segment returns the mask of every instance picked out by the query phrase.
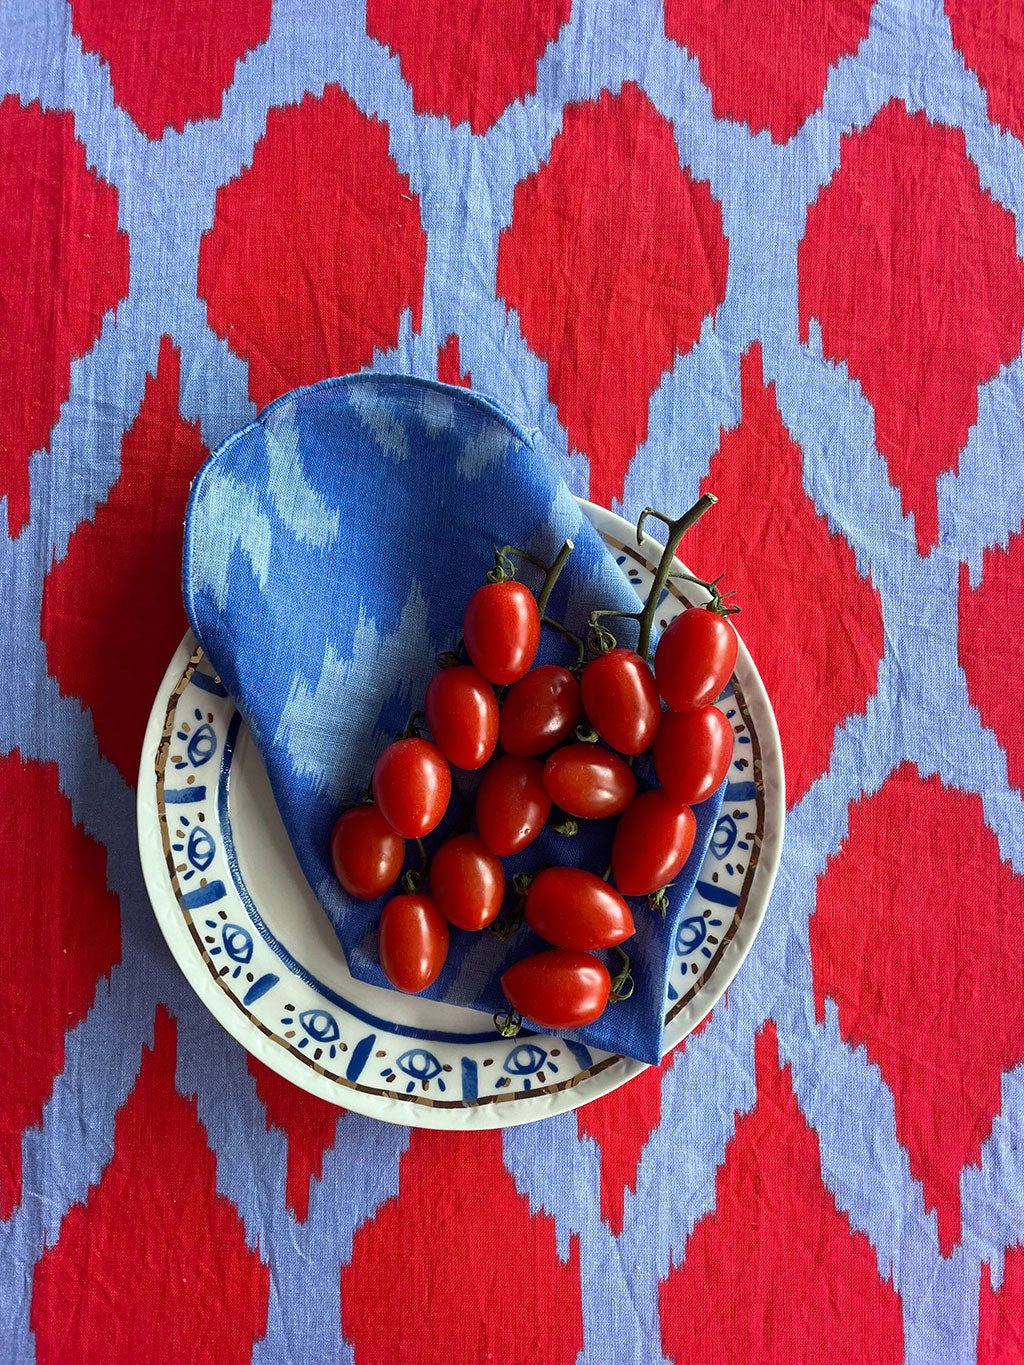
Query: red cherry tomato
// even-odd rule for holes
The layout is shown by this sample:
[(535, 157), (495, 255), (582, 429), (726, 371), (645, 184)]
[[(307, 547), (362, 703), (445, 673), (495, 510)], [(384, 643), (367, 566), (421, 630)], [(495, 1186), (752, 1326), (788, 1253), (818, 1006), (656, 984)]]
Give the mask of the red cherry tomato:
[(632, 914), (618, 892), (598, 876), (577, 868), (551, 867), (537, 874), (530, 886), (525, 907), (525, 921), (538, 935), (557, 947), (568, 949), (591, 950), (610, 947), (622, 942), (635, 932)]
[(464, 930), (480, 930), (494, 921), (501, 907), (505, 892), (505, 877), (501, 863), (475, 834), (463, 834), (443, 844), (434, 856), (430, 868), (430, 890), (436, 905), (451, 923)]
[(505, 755), (499, 758), (488, 768), (477, 792), (475, 810), (478, 829), (483, 842), (491, 852), (499, 856), (507, 856), (520, 851), (532, 842), (542, 830), (550, 812), (551, 800), (544, 788), (542, 764), (533, 759)]
[(387, 902), (381, 916), (378, 932), (378, 948), (381, 967), (392, 985), (405, 993), (418, 993), (433, 983), (443, 967), (447, 953), (449, 938), (447, 923), (430, 896), (424, 893), (397, 895)]
[(447, 761), (436, 745), (419, 737), (411, 737), (396, 741), (388, 746), (379, 757), (373, 771), (372, 786), (375, 803), (386, 821), (404, 838), (422, 837), (435, 828), (445, 814), (451, 794), (451, 776)]
[(690, 607), (669, 624), (658, 643), (655, 656), (655, 672), (660, 693), (670, 708), (676, 711), (696, 710), (714, 701), (724, 688), (734, 670), (738, 649), (738, 637), (729, 620), (703, 607)]
[(693, 813), (688, 806), (677, 802), (661, 790), (653, 789), (638, 796), (618, 823), (612, 849), (612, 872), (616, 884), (622, 895), (635, 896), (646, 895), (670, 883), (684, 865), (694, 843), (696, 823)]
[(475, 591), (466, 606), (463, 621), (463, 638), (466, 649), (473, 664), (484, 677), (496, 684), (509, 684), (521, 678), (531, 666), (539, 644), (540, 619), (536, 599), (525, 585), (514, 580), (486, 584)]
[(552, 801), (568, 814), (585, 818), (603, 818), (620, 814), (633, 800), (636, 789), (635, 777), (627, 764), (617, 755), (591, 744), (579, 743), (558, 750), (548, 758), (543, 771), (544, 786)]
[(582, 707), (579, 683), (566, 669), (552, 665), (543, 665), (530, 671), (509, 689), (501, 704), (500, 741), (507, 753), (518, 756), (531, 757), (549, 751), (567, 736), (580, 718)]
[(687, 805), (699, 803), (716, 791), (727, 774), (733, 751), (733, 735), (730, 723), (721, 711), (712, 705), (695, 711), (666, 714), (654, 745), (654, 761), (657, 774), (663, 788), (677, 801)]
[(502, 987), (509, 1002), (520, 1014), (543, 1028), (559, 1031), (579, 1027), (594, 1021), (606, 1008), (611, 988), (611, 979), (606, 967), (599, 959), (586, 952), (556, 948), (520, 960), (502, 975)]
[(648, 748), (653, 740), (661, 718), (661, 704), (653, 672), (647, 663), (635, 652), (623, 649), (615, 649), (594, 659), (584, 669), (581, 682), (583, 703), (592, 726), (610, 747), (623, 754), (638, 755)]
[(428, 683), (425, 696), (425, 712), (434, 741), (450, 763), (461, 769), (472, 770), (482, 767), (490, 758), (497, 744), (499, 721), (498, 705), (491, 685), (474, 667), (457, 666), (439, 670)]
[(360, 900), (373, 900), (383, 894), (399, 876), (405, 857), (405, 843), (374, 806), (364, 804), (346, 810), (338, 819), (332, 832), (330, 851), (335, 875), (348, 893)]

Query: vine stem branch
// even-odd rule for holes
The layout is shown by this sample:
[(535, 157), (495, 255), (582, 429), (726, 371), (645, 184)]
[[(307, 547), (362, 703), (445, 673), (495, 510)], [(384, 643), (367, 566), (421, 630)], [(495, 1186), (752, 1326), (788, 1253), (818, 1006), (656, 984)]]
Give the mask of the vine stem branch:
[(668, 537), (656, 570), (653, 582), (643, 610), (640, 615), (640, 629), (637, 652), (642, 659), (647, 659), (655, 613), (674, 563), (676, 551), (684, 535), (718, 500), (713, 494), (706, 493), (678, 519), (673, 520), (652, 508), (645, 508), (637, 521), (637, 541), (639, 546), (643, 541), (643, 526), (648, 517), (653, 516), (662, 521), (668, 529)]
[(574, 542), (570, 539), (566, 539), (558, 552), (555, 559), (547, 569), (545, 576), (537, 601), (539, 615), (543, 618), (552, 592), (559, 576), (574, 548)]

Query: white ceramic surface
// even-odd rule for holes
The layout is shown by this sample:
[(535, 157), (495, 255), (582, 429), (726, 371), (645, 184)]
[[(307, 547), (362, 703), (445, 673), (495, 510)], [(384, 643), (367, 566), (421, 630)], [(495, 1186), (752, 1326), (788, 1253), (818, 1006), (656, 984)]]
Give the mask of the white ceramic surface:
[[(294, 1083), (329, 1101), (387, 1121), (437, 1128), (485, 1128), (523, 1123), (576, 1107), (623, 1084), (644, 1069), (642, 1064), (541, 1034), (502, 1040), (481, 1012), (406, 996), (359, 982), (349, 975), (338, 939), (299, 869), (276, 808), (260, 757), (233, 705), (189, 634), (173, 657), (155, 700), (145, 736), (138, 789), (139, 846), (146, 883), (159, 924), (181, 969), (211, 1012), (251, 1053)], [(742, 641), (731, 694), (718, 702), (733, 723), (735, 739), (730, 785), (700, 877), (681, 919), (666, 1003), (665, 1051), (670, 1050), (703, 1019), (733, 979), (763, 919), (778, 864), (785, 810), (781, 751), (771, 705)], [(638, 548), (634, 527), (605, 509), (581, 504), (643, 596), (660, 548), (648, 536)], [(674, 584), (658, 619), (666, 622), (702, 591)]]

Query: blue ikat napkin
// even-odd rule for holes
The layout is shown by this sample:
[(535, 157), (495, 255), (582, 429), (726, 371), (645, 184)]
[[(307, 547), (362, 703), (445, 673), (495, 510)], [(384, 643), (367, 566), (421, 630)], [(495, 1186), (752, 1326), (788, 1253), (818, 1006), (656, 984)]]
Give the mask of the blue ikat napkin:
[[(193, 631), (237, 704), (262, 753), (280, 812), (303, 871), (341, 940), (354, 976), (386, 987), (376, 954), (376, 925), (383, 902), (359, 903), (345, 894), (330, 872), (329, 834), (343, 803), (363, 791), (376, 756), (421, 704), (439, 652), (455, 647), (466, 601), (493, 564), (494, 544), (516, 544), (548, 563), (567, 537), (576, 543), (548, 611), (578, 630), (593, 607), (636, 610), (638, 598), (543, 452), (539, 433), (524, 428), (495, 403), (469, 391), (411, 378), (365, 374), (330, 380), (282, 397), (218, 448), (196, 477), (187, 512), (183, 573), (184, 600)], [(637, 989), (576, 1037), (585, 1044), (654, 1063), (661, 1057), (667, 979), (679, 920), (719, 814), (721, 792), (698, 807), (695, 849), (671, 891), (665, 921), (642, 900), (631, 902), (638, 931), (630, 945)], [(504, 1005), (499, 976), (511, 962), (544, 946), (525, 928), (506, 942), (453, 929), (447, 965), (426, 996), (493, 1012)], [(608, 861), (614, 822), (584, 822), (574, 840), (546, 831), (527, 851), (505, 862), (508, 875), (558, 862), (601, 871)], [(565, 641), (545, 629), (540, 660), (570, 662)], [(541, 575), (528, 566), (520, 574), (536, 590)], [(635, 629), (628, 622), (620, 642), (635, 644)], [(641, 763), (637, 770), (641, 788), (652, 778)], [(470, 795), (473, 782), (455, 773)]]

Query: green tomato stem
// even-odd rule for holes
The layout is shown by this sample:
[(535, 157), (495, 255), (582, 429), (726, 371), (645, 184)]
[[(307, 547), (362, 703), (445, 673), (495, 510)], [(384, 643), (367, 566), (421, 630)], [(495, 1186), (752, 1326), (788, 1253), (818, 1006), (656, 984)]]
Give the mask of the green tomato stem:
[(718, 500), (713, 494), (705, 493), (683, 516), (673, 520), (655, 509), (649, 507), (644, 509), (637, 522), (637, 542), (640, 546), (643, 541), (643, 527), (647, 518), (652, 516), (662, 521), (668, 529), (668, 537), (656, 570), (651, 588), (639, 617), (640, 629), (637, 652), (642, 659), (647, 659), (654, 619), (661, 596), (673, 567), (676, 551), (684, 535)]
[(513, 556), (531, 564), (536, 567), (546, 572), (548, 567), (540, 560), (528, 552), (511, 545), (506, 545), (501, 548), (494, 546), (495, 563), (493, 568), (486, 574), (486, 582), (493, 583), (503, 582), (515, 577), (515, 566), (512, 560)]
[(581, 667), (585, 656), (585, 647), (582, 639), (557, 620), (544, 613), (541, 617), (541, 624), (553, 628), (576, 646), (577, 658), (567, 671), (572, 671)]
[(401, 880), (401, 886), (405, 892), (411, 894), (420, 891), (426, 883), (428, 860), (423, 840), (417, 836), (414, 841), (418, 851), (420, 860), (419, 869), (411, 868), (406, 871)]
[(555, 559), (547, 569), (541, 589), (537, 599), (538, 610), (542, 619), (552, 592), (559, 577), (568, 559), (574, 548), (574, 542), (570, 539), (566, 539), (558, 552)]
[(615, 635), (600, 624), (601, 618), (613, 618), (634, 620), (640, 623), (642, 613), (611, 609), (598, 609), (591, 612), (588, 624), (588, 646), (592, 653), (599, 655), (610, 652), (618, 643)]
[(670, 572), (670, 577), (683, 579), (701, 587), (708, 593), (711, 599), (707, 604), (707, 609), (724, 617), (739, 613), (740, 607), (734, 604), (726, 605), (725, 599), (735, 595), (735, 589), (723, 594), (718, 586), (723, 575), (719, 575), (714, 580), (706, 581), (680, 568), (673, 568)]

